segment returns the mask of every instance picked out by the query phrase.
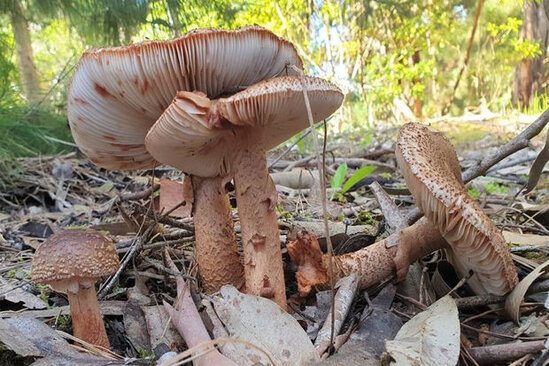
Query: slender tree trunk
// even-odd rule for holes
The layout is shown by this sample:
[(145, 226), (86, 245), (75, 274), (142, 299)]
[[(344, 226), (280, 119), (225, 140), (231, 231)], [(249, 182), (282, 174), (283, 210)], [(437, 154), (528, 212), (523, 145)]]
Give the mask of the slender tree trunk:
[[(416, 118), (421, 118), (422, 116), (422, 102), (421, 98), (417, 97), (413, 97), (413, 101), (412, 108), (414, 114)], [(411, 58), (412, 64), (412, 66), (418, 64), (420, 61), (420, 54), (419, 50), (416, 50), (412, 56)], [(419, 84), (422, 82), (420, 78), (416, 78), (413, 80), (413, 84)]]
[(529, 0), (523, 1), (523, 10), (524, 20), (521, 32), (521, 38), (532, 42), (538, 42), (541, 50), (541, 55), (536, 58), (522, 60), (521, 64), (516, 67), (515, 72), (515, 77), (513, 85), (513, 102), (515, 106), (520, 106), (522, 110), (529, 105), (531, 97), (536, 93), (540, 95), (548, 92), (549, 87), (547, 84), (548, 72), (543, 67), (543, 61), (548, 54), (549, 40), (549, 0), (545, 0), (542, 2), (537, 2)]
[(179, 20), (180, 6), (178, 0), (167, 0), (167, 5), (168, 15), (170, 19), (173, 31), (175, 37), (180, 37), (181, 35), (181, 30), (182, 28), (181, 24)]
[(40, 90), (39, 79), (36, 67), (34, 61), (31, 39), (28, 23), (24, 15), (21, 0), (15, 0), (11, 1), (10, 16), (11, 25), (14, 36), (18, 58), (18, 63), (23, 93), (29, 103), (36, 103), (40, 101)]
[[(446, 115), (449, 111), (454, 102), (457, 90), (464, 72), (468, 64), (470, 57), (474, 39), (485, 0), (479, 0), (476, 10), (473, 25), (467, 46), (466, 55), (462, 65), (460, 69), (455, 83), (452, 92), (449, 102), (445, 106), (442, 111), (442, 115)], [(529, 1), (525, 0), (523, 1)]]

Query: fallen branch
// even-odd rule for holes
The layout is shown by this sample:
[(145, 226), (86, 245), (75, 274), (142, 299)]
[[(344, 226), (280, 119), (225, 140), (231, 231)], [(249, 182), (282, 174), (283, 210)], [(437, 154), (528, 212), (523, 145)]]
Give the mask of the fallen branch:
[(529, 354), (541, 352), (544, 348), (544, 341), (531, 341), (529, 342), (511, 343), (480, 347), (475, 347), (468, 349), (470, 354), (479, 364), (492, 365), (506, 362), (517, 359)]
[[(175, 308), (164, 301), (164, 307), (169, 315), (173, 324), (184, 339), (188, 347), (192, 348), (204, 343), (211, 342), (211, 339), (204, 325), (193, 300), (189, 288), (183, 279), (181, 275), (175, 276), (178, 296), (177, 295), (178, 302), (174, 304)], [(224, 356), (216, 349), (213, 349), (194, 360), (194, 365), (199, 366), (218, 365), (237, 366), (234, 362)], [(169, 255), (167, 249), (165, 249), (165, 260), (170, 270), (174, 273), (180, 273)]]
[(155, 185), (146, 189), (145, 190), (133, 193), (121, 194), (119, 196), (119, 200), (122, 201), (128, 201), (149, 198), (152, 194), (154, 192), (160, 188), (160, 184), (155, 184)]

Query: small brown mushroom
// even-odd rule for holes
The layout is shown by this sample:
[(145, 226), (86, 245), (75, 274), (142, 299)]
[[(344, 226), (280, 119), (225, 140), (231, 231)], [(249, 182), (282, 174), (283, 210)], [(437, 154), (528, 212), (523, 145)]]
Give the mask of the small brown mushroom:
[(119, 267), (119, 260), (114, 243), (95, 230), (66, 230), (54, 234), (41, 244), (34, 256), (32, 266), (32, 278), (35, 282), (50, 285), (54, 291), (68, 294), (74, 336), (92, 344), (109, 349), (109, 343), (100, 311), (95, 289), (95, 282), (104, 277), (114, 274)]
[(486, 294), (503, 295), (511, 291), (518, 281), (516, 270), (511, 258), (509, 249), (501, 233), (480, 207), (467, 193), (461, 175), (461, 171), (455, 150), (449, 141), (439, 132), (430, 127), (415, 123), (409, 123), (402, 127), (399, 133), (396, 149), (397, 162), (420, 211), (440, 230), (441, 234), (450, 245), (449, 257), (458, 271), (464, 276), (471, 271), (475, 272), (468, 283), (477, 294)]
[[(286, 310), (286, 298), (278, 227), (275, 208), (278, 196), (273, 183), (268, 174), (265, 152), (308, 126), (307, 113), (303, 97), (303, 85), (300, 77), (286, 76), (263, 81), (230, 97), (211, 100), (201, 93), (180, 92), (149, 132), (145, 140), (148, 151), (158, 160), (176, 167), (191, 174), (205, 177), (234, 176), (237, 203), (241, 225), (244, 256), (244, 269), (246, 288), (248, 293), (273, 299)], [(342, 104), (343, 94), (336, 86), (320, 78), (306, 77), (304, 81), (307, 89), (314, 121), (317, 122), (331, 115)]]

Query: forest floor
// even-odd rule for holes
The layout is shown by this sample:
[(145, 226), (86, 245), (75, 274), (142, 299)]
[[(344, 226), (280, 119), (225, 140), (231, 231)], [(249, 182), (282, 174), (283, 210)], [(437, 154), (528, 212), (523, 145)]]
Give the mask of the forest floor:
[[(180, 270), (190, 277), (197, 278), (197, 269), (193, 259), (193, 218), (163, 215), (170, 207), (160, 203), (163, 194), (160, 183), (165, 179), (180, 180), (179, 172), (166, 167), (132, 172), (108, 171), (97, 167), (75, 152), (66, 155), (18, 159), (2, 166), (0, 177), (0, 313), (0, 365), (26, 365), (41, 359), (40, 365), (56, 365), (62, 359), (88, 364), (154, 364), (165, 352), (186, 350), (185, 343), (172, 326), (161, 302), (173, 303), (177, 297), (173, 271), (165, 262), (166, 247)], [(393, 338), (401, 326), (456, 286), (453, 296), (458, 299), (460, 340), (456, 346), (462, 365), (501, 364), (527, 365), (540, 355), (549, 332), (549, 313), (546, 307), (547, 281), (542, 268), (537, 283), (539, 292), (527, 295), (521, 307), (518, 325), (507, 316), (502, 302), (484, 298), (473, 304), (474, 293), (460, 281), (443, 253), (436, 253), (421, 260), (418, 272), (411, 271), (406, 280), (395, 287), (388, 281), (366, 291), (354, 290), (336, 342), (337, 356), (327, 357), (323, 364), (359, 364), (355, 359), (369, 339)], [(415, 207), (396, 164), (394, 150), (398, 128), (390, 127), (372, 131), (368, 146), (362, 142), (364, 135), (329, 136), (326, 155), (327, 173), (338, 177), (328, 181), (327, 193), (332, 243), (336, 254), (356, 251), (389, 235), (387, 220), (369, 186), (375, 180), (387, 191), (404, 216)], [(105, 281), (98, 291), (112, 352), (84, 345), (74, 346), (66, 297), (30, 280), (31, 261), (36, 248), (53, 233), (62, 228), (81, 228), (86, 227), (107, 232), (115, 241), (125, 267), (114, 281)], [(531, 146), (510, 156), (467, 185), (467, 189), (502, 232), (509, 245), (520, 280), (549, 260), (549, 188), (547, 175), (543, 175), (536, 189), (526, 195), (519, 192), (527, 181), (531, 164), (543, 146), (542, 137), (532, 140)], [(299, 169), (316, 170), (315, 154), (299, 153), (297, 147), (288, 152), (289, 143), (268, 154), (271, 173), (279, 193), (278, 213), (288, 296), (292, 313), (313, 341), (329, 312), (331, 292), (323, 290), (306, 298), (299, 297), (295, 275), (296, 267), (290, 262), (285, 244), (295, 238), (298, 230), (306, 229), (325, 242), (321, 217), (321, 202), (312, 183), (305, 179)], [(463, 171), (471, 167), (524, 130), (536, 118), (516, 120), (462, 118), (454, 120), (432, 121), (431, 125), (446, 134), (455, 145)], [(376, 166), (375, 170), (344, 193), (342, 187), (363, 166)], [(392, 326), (386, 330), (370, 318), (382, 293), (386, 310), (378, 321)], [(373, 365), (385, 349), (383, 342), (367, 348)], [(278, 319), (257, 319), (259, 326), (276, 326)], [(190, 282), (197, 300), (200, 296), (201, 288), (199, 280)], [(238, 213), (234, 209), (233, 218), (239, 235)], [(235, 204), (234, 191), (230, 191), (231, 203)], [(344, 163), (348, 166), (346, 171), (337, 168)], [(497, 355), (507, 354), (507, 359), (498, 359)], [(415, 334), (428, 340), (429, 334)], [(25, 328), (32, 336), (22, 336)], [(271, 354), (277, 352), (262, 344)]]

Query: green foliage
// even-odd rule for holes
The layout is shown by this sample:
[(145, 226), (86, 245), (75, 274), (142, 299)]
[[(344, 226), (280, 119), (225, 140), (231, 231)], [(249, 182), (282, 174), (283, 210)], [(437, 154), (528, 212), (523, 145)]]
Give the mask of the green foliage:
[(17, 269), (13, 269), (9, 271), (8, 271), (5, 276), (5, 277), (9, 279), (10, 278), (14, 278), (17, 273)]
[(489, 194), (491, 195), (498, 194), (507, 194), (508, 192), (508, 188), (503, 185), (496, 183), (487, 183), (483, 186), (488, 195)]
[(346, 163), (344, 163), (339, 165), (334, 175), (331, 180), (331, 187), (335, 189), (340, 188), (343, 184), (345, 180), (348, 167)]
[(46, 285), (41, 284), (37, 284), (36, 287), (40, 294), (39, 293), (39, 298), (47, 304), (49, 300), (47, 293), (49, 291), (49, 287)]
[(331, 180), (331, 186), (335, 191), (332, 196), (332, 199), (343, 200), (342, 195), (347, 192), (356, 184), (363, 179), (370, 175), (376, 168), (375, 166), (365, 166), (356, 171), (350, 178), (345, 181), (346, 176), (348, 169), (347, 163), (344, 163), (339, 165), (334, 175)]
[(476, 189), (477, 188), (471, 187), (467, 189), (467, 192), (471, 197), (476, 199), (480, 197), (480, 192)]
[(363, 211), (361, 212), (360, 212), (357, 218), (356, 223), (358, 225), (375, 225), (376, 221), (373, 217), (370, 211)]
[(370, 175), (376, 168), (375, 166), (364, 166), (355, 172), (345, 183), (342, 188), (342, 193), (346, 192), (350, 189), (356, 184), (363, 179)]
[(28, 107), (24, 105), (4, 105), (4, 103), (0, 103), (0, 136), (3, 137), (0, 146), (0, 161), (4, 161), (16, 156), (35, 156), (47, 154), (55, 154), (70, 151), (70, 147), (48, 139), (48, 137), (70, 142), (72, 139), (65, 117), (53, 113), (45, 109)]
[(68, 315), (59, 315), (56, 319), (57, 324), (58, 324), (62, 327), (66, 327), (69, 325), (70, 321), (70, 316)]
[[(14, 40), (11, 30), (9, 12), (13, 0), (0, 2), (0, 121), (0, 133), (9, 133), (0, 145), (0, 159), (10, 156), (30, 156), (64, 151), (68, 148), (46, 139), (43, 134), (70, 142), (69, 132), (65, 125), (66, 96), (72, 70), (80, 54), (86, 48), (119, 45), (151, 39), (168, 39), (199, 27), (221, 27), (231, 29), (250, 24), (258, 24), (293, 42), (304, 61), (306, 72), (333, 80), (342, 85), (347, 95), (339, 123), (342, 129), (360, 130), (363, 137), (359, 143), (363, 148), (371, 143), (374, 120), (393, 116), (395, 99), (401, 100), (409, 106), (420, 105), (424, 116), (437, 115), (449, 99), (466, 51), (477, 2), (457, 0), (381, 1), (328, 0), (319, 1), (301, 0), (211, 0), (20, 0), (31, 32), (35, 60), (44, 92), (42, 108), (31, 112), (22, 99)], [(521, 3), (513, 0), (488, 0), (484, 6), (471, 52), (470, 60), (457, 91), (452, 113), (462, 113), (466, 107), (483, 105), (498, 112), (510, 105), (513, 76), (516, 65), (523, 60), (537, 58), (542, 52), (538, 43), (521, 39), (522, 15)], [(538, 113), (548, 106), (547, 95), (533, 97), (528, 113)], [(309, 141), (301, 140), (296, 147), (302, 153), (309, 150)]]

